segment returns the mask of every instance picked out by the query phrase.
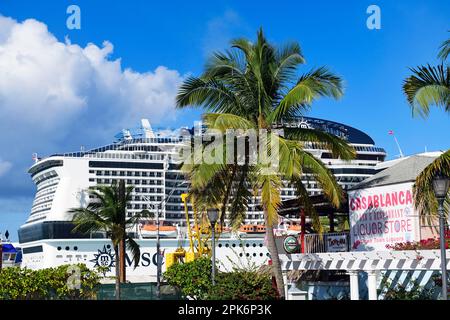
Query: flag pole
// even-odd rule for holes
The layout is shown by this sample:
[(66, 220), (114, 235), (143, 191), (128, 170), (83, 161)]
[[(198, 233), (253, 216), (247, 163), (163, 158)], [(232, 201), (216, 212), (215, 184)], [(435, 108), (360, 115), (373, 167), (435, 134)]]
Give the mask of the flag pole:
[(404, 156), (400, 146), (393, 130), (390, 130), (388, 133), (388, 134), (393, 136), (399, 151), (400, 155), (401, 158), (405, 157)]

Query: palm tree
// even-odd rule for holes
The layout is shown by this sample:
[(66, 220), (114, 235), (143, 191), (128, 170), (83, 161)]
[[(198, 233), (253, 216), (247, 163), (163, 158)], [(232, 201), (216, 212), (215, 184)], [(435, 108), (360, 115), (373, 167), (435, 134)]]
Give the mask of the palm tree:
[[(450, 38), (441, 45), (438, 56), (441, 60), (441, 64), (437, 66), (426, 65), (415, 68), (410, 68), (413, 74), (404, 80), (403, 91), (414, 116), (419, 115), (425, 118), (429, 115), (430, 110), (430, 106), (442, 107), (444, 111), (450, 114), (450, 67), (446, 62), (447, 58), (450, 53)], [(414, 191), (415, 205), (423, 219), (427, 218), (427, 220), (436, 215), (438, 206), (432, 187), (432, 181), (434, 177), (440, 174), (450, 176), (450, 150), (448, 150), (421, 172), (421, 173), (416, 179), (414, 187)], [(450, 203), (450, 192), (446, 200), (445, 210), (448, 215)]]
[(144, 217), (146, 213), (136, 214), (126, 219), (126, 212), (127, 204), (131, 199), (132, 186), (126, 187), (124, 181), (120, 180), (119, 184), (114, 184), (110, 186), (98, 186), (90, 188), (88, 192), (95, 200), (90, 202), (86, 208), (75, 208), (68, 211), (74, 214), (73, 219), (75, 225), (73, 232), (79, 231), (84, 233), (88, 233), (102, 231), (111, 239), (115, 254), (116, 288), (116, 299), (120, 299), (120, 282), (126, 282), (125, 265), (125, 257), (126, 247), (131, 251), (134, 262), (135, 269), (140, 261), (140, 249), (138, 244), (127, 234), (127, 230), (136, 225), (140, 219)]
[(272, 261), (272, 268), (277, 284), (280, 296), (284, 298), (284, 288), (281, 268), (274, 236), (273, 229), (278, 219), (277, 210), (281, 202), (280, 191), (284, 178), (295, 184), (300, 201), (310, 205), (307, 192), (301, 181), (301, 174), (306, 173), (311, 175), (320, 183), (324, 193), (335, 206), (340, 206), (342, 191), (331, 173), (322, 162), (304, 149), (306, 141), (321, 143), (335, 155), (345, 159), (352, 159), (355, 154), (354, 150), (344, 141), (330, 134), (316, 130), (301, 128), (283, 128), (281, 123), (301, 114), (309, 109), (313, 101), (320, 97), (339, 98), (343, 93), (341, 78), (333, 74), (325, 67), (316, 68), (298, 77), (296, 68), (305, 61), (298, 43), (292, 43), (276, 48), (267, 41), (261, 28), (257, 34), (257, 41), (253, 43), (246, 39), (237, 39), (232, 41), (230, 50), (214, 53), (206, 65), (203, 74), (199, 77), (189, 77), (182, 83), (177, 96), (177, 108), (184, 108), (189, 106), (202, 107), (206, 112), (202, 117), (209, 130), (218, 130), (225, 135), (228, 129), (254, 130), (258, 133), (262, 128), (268, 132), (267, 141), (257, 139), (258, 148), (267, 147), (269, 158), (278, 157), (278, 171), (269, 171), (259, 156), (256, 164), (250, 162), (248, 152), (242, 164), (204, 163), (184, 164), (183, 170), (189, 173), (192, 191), (198, 195), (209, 198), (209, 202), (221, 205), (221, 220), (225, 219), (225, 210), (229, 213), (228, 217), (236, 226), (244, 219), (244, 215), (253, 193), (260, 195), (265, 218), (267, 245)]

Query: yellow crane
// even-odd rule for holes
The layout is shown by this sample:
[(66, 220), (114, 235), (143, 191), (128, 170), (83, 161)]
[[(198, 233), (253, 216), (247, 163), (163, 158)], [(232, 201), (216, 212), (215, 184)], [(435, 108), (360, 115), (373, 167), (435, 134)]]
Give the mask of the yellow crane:
[[(186, 224), (187, 224), (187, 234), (189, 241), (189, 249), (187, 252), (180, 244), (175, 252), (165, 254), (166, 258), (166, 266), (167, 268), (176, 263), (183, 261), (183, 257), (185, 262), (190, 262), (199, 257), (205, 255), (209, 255), (211, 250), (207, 245), (210, 235), (210, 231), (208, 226), (208, 222), (203, 219), (199, 224), (197, 210), (194, 201), (188, 194), (185, 193), (180, 195), (184, 204)], [(191, 223), (189, 215), (188, 204), (189, 197), (191, 200), (193, 212), (194, 228), (194, 233), (191, 227)]]

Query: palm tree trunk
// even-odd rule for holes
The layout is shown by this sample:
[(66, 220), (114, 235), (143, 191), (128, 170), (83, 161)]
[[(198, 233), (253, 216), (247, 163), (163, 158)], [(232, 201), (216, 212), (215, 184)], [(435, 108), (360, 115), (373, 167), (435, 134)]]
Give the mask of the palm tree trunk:
[[(283, 299), (285, 298), (284, 283), (282, 273), (278, 252), (273, 231), (273, 225), (267, 223), (267, 218), (266, 219), (266, 227), (267, 247), (271, 257), (272, 263), (272, 272), (275, 278), (279, 295)], [(267, 217), (267, 213), (265, 216)]]
[(119, 258), (120, 272), (120, 276), (119, 278), (121, 283), (125, 283), (126, 281), (126, 272), (125, 257), (126, 253), (125, 246), (125, 239), (122, 239), (119, 243)]
[(115, 270), (116, 274), (115, 281), (115, 290), (116, 300), (120, 300), (120, 267), (118, 262), (119, 260), (119, 250), (117, 244), (115, 247), (114, 245), (115, 257)]

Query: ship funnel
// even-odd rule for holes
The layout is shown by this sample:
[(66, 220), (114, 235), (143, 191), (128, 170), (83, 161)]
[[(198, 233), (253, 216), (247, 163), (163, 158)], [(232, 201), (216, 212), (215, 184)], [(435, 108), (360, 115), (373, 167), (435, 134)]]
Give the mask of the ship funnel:
[(150, 124), (149, 120), (147, 119), (141, 119), (141, 124), (142, 128), (144, 131), (145, 138), (155, 138), (155, 136)]

